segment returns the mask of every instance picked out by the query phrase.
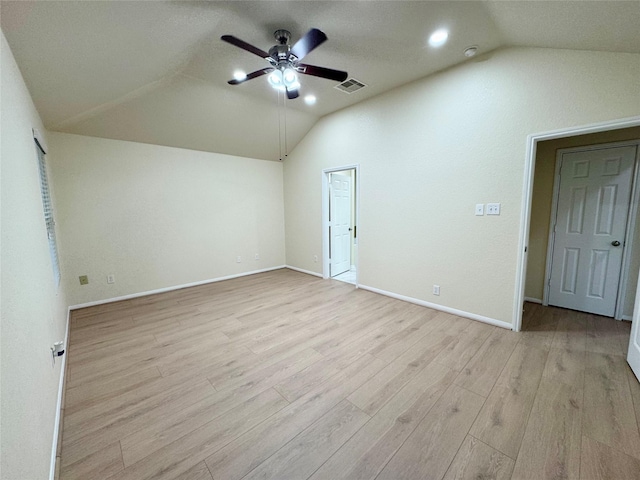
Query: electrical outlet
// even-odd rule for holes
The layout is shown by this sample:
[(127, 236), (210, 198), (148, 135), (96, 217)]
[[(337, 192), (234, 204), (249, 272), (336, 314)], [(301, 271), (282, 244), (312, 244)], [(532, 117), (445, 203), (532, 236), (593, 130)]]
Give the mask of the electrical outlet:
[(313, 256), (314, 263), (317, 263), (318, 261), (318, 256), (316, 255)]
[(260, 257), (258, 253), (256, 253), (254, 258), (256, 261), (260, 260)]
[(110, 284), (114, 284), (115, 282), (115, 276), (112, 274), (111, 274), (107, 276), (107, 283)]
[(241, 263), (242, 259), (241, 261), (241, 256), (237, 256), (236, 259), (236, 263)]
[(433, 295), (435, 295), (439, 296), (440, 294), (440, 286), (438, 285), (433, 285)]
[(83, 276), (79, 276), (79, 279), (80, 285), (87, 285), (89, 283), (88, 278), (88, 276), (84, 275)]
[(475, 209), (475, 215), (478, 216), (483, 216), (484, 214), (484, 204), (476, 204)]
[(501, 205), (500, 203), (488, 203), (487, 206), (487, 215), (500, 215), (500, 211)]

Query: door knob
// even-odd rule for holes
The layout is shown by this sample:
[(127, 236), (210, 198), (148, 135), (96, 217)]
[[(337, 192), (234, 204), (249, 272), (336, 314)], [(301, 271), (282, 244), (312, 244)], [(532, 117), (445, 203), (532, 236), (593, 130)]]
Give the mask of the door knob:
[(616, 240), (617, 241), (613, 241), (612, 240), (611, 245), (615, 247), (620, 246), (620, 242)]

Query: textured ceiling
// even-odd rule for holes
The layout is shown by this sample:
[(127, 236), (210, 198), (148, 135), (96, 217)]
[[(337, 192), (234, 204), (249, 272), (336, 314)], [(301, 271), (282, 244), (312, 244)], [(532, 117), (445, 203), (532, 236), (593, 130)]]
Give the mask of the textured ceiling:
[[(371, 1), (221, 1), (199, 2), (177, 1), (0, 1), (1, 25), (45, 125), (52, 130), (276, 160), (284, 148), (284, 109), (278, 110), (276, 95), (263, 77), (235, 87), (226, 83), (237, 68), (249, 72), (266, 66), (266, 61), (219, 40), (222, 34), (232, 34), (265, 50), (274, 44), (273, 31), (281, 27), (292, 31), (293, 42), (312, 27), (322, 29), (330, 39), (306, 57), (304, 62), (348, 71), (351, 75), (369, 86), (351, 95), (335, 90), (335, 82), (308, 76), (301, 77), (301, 94), (314, 93), (319, 101), (308, 107), (301, 98), (286, 102), (287, 149), (293, 148), (321, 116), (466, 60), (462, 53), (465, 46), (478, 45), (481, 54), (504, 46), (527, 46), (640, 53), (640, 2), (613, 1), (497, 2)], [(443, 26), (451, 32), (448, 43), (437, 50), (427, 46), (428, 34)]]

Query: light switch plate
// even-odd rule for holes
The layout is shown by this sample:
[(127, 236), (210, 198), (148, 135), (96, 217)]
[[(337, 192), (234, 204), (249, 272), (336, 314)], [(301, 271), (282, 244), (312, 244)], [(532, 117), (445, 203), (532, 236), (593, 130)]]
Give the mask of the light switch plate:
[(484, 204), (476, 204), (475, 209), (475, 215), (478, 216), (483, 216), (484, 214)]
[(488, 203), (487, 206), (487, 215), (500, 215), (501, 204), (499, 203)]

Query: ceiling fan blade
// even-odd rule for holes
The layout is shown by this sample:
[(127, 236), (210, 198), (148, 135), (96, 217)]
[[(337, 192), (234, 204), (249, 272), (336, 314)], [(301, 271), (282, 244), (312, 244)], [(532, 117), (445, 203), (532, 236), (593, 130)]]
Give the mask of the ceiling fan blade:
[(263, 69), (247, 74), (245, 78), (240, 80), (236, 79), (229, 80), (228, 83), (231, 85), (237, 85), (245, 82), (252, 79), (266, 74), (274, 70), (274, 68), (270, 67), (268, 67)]
[(328, 79), (341, 82), (347, 79), (349, 73), (342, 71), (312, 65), (304, 64), (297, 64), (297, 71), (304, 74)]
[(286, 89), (287, 98), (290, 99), (294, 99), (299, 97), (299, 93), (297, 89), (293, 90)]
[(313, 28), (297, 41), (290, 51), (290, 53), (296, 56), (298, 60), (300, 60), (325, 41), (327, 40), (327, 36), (320, 30)]
[(231, 35), (225, 35), (220, 38), (224, 41), (247, 51), (256, 55), (262, 58), (269, 58), (269, 54), (266, 52), (238, 38)]

